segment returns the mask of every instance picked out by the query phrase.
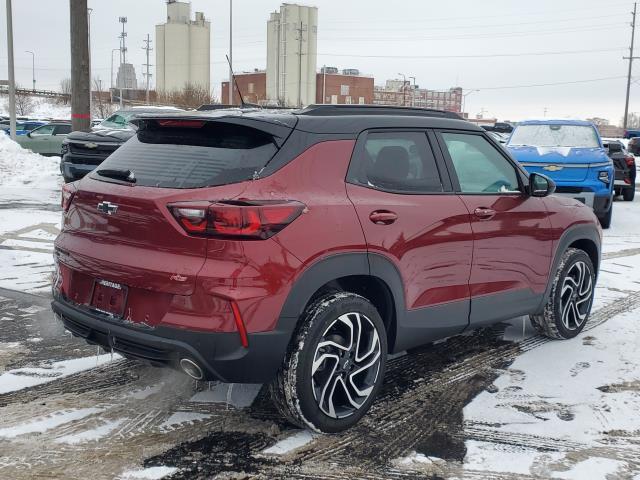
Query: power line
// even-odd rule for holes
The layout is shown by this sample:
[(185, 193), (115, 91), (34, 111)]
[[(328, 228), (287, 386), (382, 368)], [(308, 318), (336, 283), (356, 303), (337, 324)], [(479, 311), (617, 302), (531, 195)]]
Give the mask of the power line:
[(565, 55), (608, 52), (618, 51), (626, 47), (589, 50), (555, 51), (539, 52), (517, 53), (487, 54), (443, 55), (374, 55), (352, 54), (328, 53), (318, 53), (319, 56), (344, 57), (363, 58), (387, 58), (410, 59), (449, 59), (472, 58), (494, 58), (532, 56)]
[(513, 89), (524, 88), (541, 87), (554, 86), (587, 83), (605, 81), (627, 78), (623, 74), (623, 76), (601, 77), (603, 78), (590, 79), (578, 80), (561, 82), (547, 83), (538, 84), (518, 85), (507, 86), (491, 87), (476, 87), (472, 89), (476, 90), (485, 91), (490, 90)]
[[(563, 23), (578, 21), (608, 18), (621, 18), (625, 15), (622, 13), (616, 13), (618, 14), (593, 16), (585, 17), (575, 17), (552, 20), (541, 20), (529, 22), (513, 22), (497, 24), (486, 24), (480, 23), (472, 25), (451, 25), (428, 27), (429, 31), (438, 30), (449, 30), (462, 29), (467, 30), (473, 28), (481, 28), (508, 27), (528, 25)], [(381, 28), (376, 26), (371, 27), (366, 26), (363, 28), (348, 28), (351, 30), (374, 30), (377, 32), (382, 30), (386, 31), (391, 30), (397, 30), (398, 27)], [(402, 31), (413, 30), (425, 31), (424, 26), (408, 28), (404, 26), (402, 27)], [(345, 26), (336, 28), (323, 28), (322, 31), (344, 31)]]
[(473, 39), (490, 38), (500, 38), (530, 36), (552, 35), (559, 34), (619, 29), (626, 23), (620, 23), (601, 24), (565, 29), (558, 28), (538, 30), (529, 30), (516, 32), (482, 33), (460, 34), (449, 36), (426, 36), (420, 37), (415, 35), (399, 37), (378, 36), (372, 37), (362, 37), (358, 36), (344, 37), (332, 35), (331, 40), (340, 41), (378, 41), (382, 42), (399, 41), (437, 40)]
[[(368, 20), (367, 23), (400, 23), (405, 24), (408, 22), (416, 22), (420, 23), (431, 22), (440, 22), (446, 20), (460, 20), (490, 18), (488, 19), (500, 18), (530, 16), (541, 15), (548, 15), (552, 14), (555, 16), (560, 13), (568, 12), (575, 13), (576, 8), (561, 9), (527, 12), (521, 12), (509, 14), (474, 16), (463, 17), (457, 16), (451, 17), (411, 18), (397, 19), (399, 20), (390, 19)], [(361, 24), (362, 20), (329, 20), (324, 23), (347, 24), (352, 23)], [(611, 7), (620, 7), (629, 5), (628, 1), (614, 3), (607, 3), (606, 10), (611, 12)], [(594, 7), (584, 7), (580, 6), (580, 11), (601, 10), (602, 6)]]

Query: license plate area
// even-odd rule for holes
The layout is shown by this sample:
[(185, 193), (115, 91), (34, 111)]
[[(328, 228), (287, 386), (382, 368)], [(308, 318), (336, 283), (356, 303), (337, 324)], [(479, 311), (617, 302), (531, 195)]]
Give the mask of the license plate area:
[(128, 289), (126, 286), (113, 282), (105, 280), (95, 280), (94, 282), (90, 305), (94, 309), (111, 316), (121, 318), (123, 315), (126, 303)]

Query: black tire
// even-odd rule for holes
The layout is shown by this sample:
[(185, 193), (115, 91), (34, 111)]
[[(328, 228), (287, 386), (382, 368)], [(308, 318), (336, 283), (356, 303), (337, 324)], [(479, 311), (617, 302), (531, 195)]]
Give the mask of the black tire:
[(609, 207), (609, 208), (602, 216), (598, 216), (598, 219), (603, 229), (607, 229), (610, 228), (612, 219), (613, 206), (613, 202), (612, 201)]
[[(531, 323), (540, 334), (556, 339), (571, 339), (581, 332), (588, 320), (593, 300), (593, 295), (595, 287), (595, 272), (591, 259), (584, 251), (570, 247), (562, 256), (554, 277), (549, 299), (542, 313), (530, 316)], [(584, 266), (585, 270), (584, 280), (576, 279), (576, 275), (582, 267), (580, 265)], [(575, 288), (568, 297), (569, 289), (565, 290), (565, 285)], [(587, 292), (587, 284), (589, 292), (588, 297), (580, 292)], [(571, 312), (571, 302), (573, 302), (573, 316)], [(572, 277), (573, 282), (567, 278)], [(572, 295), (578, 293), (577, 297)], [(573, 285), (579, 283), (577, 287)], [(566, 319), (563, 314), (567, 315)]]
[[(386, 363), (387, 344), (385, 327), (377, 310), (367, 299), (359, 295), (346, 292), (334, 292), (321, 297), (310, 305), (300, 319), (282, 366), (269, 387), (274, 404), (288, 421), (297, 426), (325, 433), (335, 433), (345, 430), (357, 423), (369, 409), (382, 385)], [(345, 332), (354, 331), (360, 321), (361, 341), (355, 347), (355, 353), (343, 352), (348, 343), (354, 348), (353, 333), (347, 341)], [(366, 396), (355, 396), (356, 408), (349, 403), (345, 388), (355, 395), (357, 391), (368, 392)], [(338, 345), (319, 346), (328, 341)], [(331, 395), (327, 398), (326, 391), (331, 389)], [(366, 343), (369, 350), (361, 348)], [(380, 350), (376, 358), (376, 348)], [(358, 361), (358, 352), (362, 356)], [(342, 407), (341, 401), (347, 405)]]
[(625, 188), (622, 192), (623, 200), (626, 201), (633, 201), (635, 196), (635, 186), (627, 188)]

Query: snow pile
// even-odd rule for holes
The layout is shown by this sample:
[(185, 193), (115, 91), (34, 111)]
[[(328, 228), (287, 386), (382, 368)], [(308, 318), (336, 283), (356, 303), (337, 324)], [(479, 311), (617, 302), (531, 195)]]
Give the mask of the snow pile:
[(51, 182), (52, 178), (56, 180), (60, 176), (59, 167), (59, 158), (50, 158), (34, 153), (29, 150), (23, 149), (20, 145), (13, 141), (4, 132), (0, 132), (0, 186), (16, 186), (28, 184), (33, 188), (44, 188), (51, 187), (55, 182)]

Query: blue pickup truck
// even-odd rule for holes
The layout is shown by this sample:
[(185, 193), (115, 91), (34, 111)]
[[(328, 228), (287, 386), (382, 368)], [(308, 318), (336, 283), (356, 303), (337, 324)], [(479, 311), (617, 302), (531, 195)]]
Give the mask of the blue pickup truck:
[(575, 198), (592, 207), (603, 228), (609, 228), (612, 217), (614, 178), (614, 167), (604, 148), (597, 130), (591, 122), (576, 120), (549, 120), (545, 119), (524, 121), (519, 123), (512, 133), (506, 145), (511, 153), (528, 171), (545, 174), (555, 181), (557, 193)]

